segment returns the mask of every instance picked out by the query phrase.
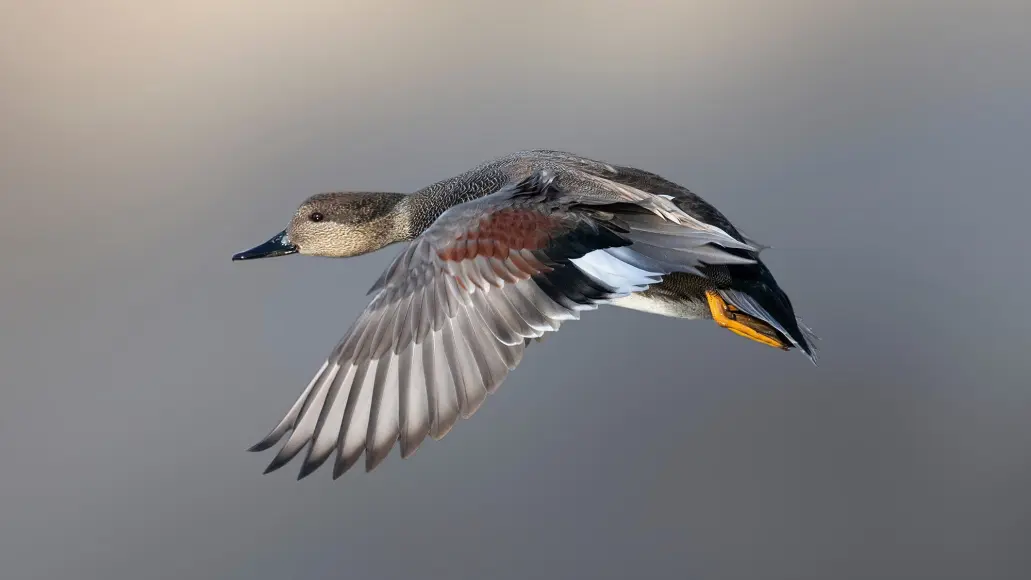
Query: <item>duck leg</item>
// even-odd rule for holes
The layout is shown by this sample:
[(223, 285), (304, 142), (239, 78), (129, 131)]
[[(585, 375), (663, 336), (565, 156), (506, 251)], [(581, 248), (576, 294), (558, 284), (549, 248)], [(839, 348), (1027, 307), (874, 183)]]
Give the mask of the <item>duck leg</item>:
[(705, 293), (708, 305), (714, 321), (720, 326), (748, 339), (779, 349), (788, 350), (788, 345), (778, 339), (774, 330), (767, 324), (753, 317), (741, 312), (735, 307), (727, 302), (715, 290), (707, 290)]

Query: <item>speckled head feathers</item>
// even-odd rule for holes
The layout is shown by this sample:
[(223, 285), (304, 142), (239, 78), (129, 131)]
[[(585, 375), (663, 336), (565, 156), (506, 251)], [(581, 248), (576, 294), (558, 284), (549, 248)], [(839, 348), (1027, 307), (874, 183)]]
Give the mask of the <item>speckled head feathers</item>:
[(299, 206), (286, 230), (289, 242), (296, 246), (300, 254), (334, 257), (349, 257), (374, 251), (394, 242), (402, 241), (409, 238), (407, 222), (399, 204), (406, 196), (398, 193), (376, 192), (337, 192), (316, 194), (307, 199)]

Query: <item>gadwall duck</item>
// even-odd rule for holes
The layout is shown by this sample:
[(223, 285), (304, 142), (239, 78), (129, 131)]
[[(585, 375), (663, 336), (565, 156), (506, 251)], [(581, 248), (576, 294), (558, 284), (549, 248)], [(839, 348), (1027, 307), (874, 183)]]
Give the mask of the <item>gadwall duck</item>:
[(317, 194), (302, 202), (286, 229), (263, 244), (233, 256), (234, 261), (295, 254), (343, 258), (368, 253), (398, 242), (410, 242), (372, 286), (372, 299), (277, 426), (251, 450), (266, 450), (289, 435), (265, 473), (282, 467), (307, 447), (298, 478), (311, 474), (335, 452), (334, 479), (350, 469), (364, 452), (366, 472), (378, 466), (399, 440), (401, 457), (409, 457), (427, 437), (443, 438), (460, 417), (470, 417), (519, 362), (531, 341), (603, 303), (672, 317), (712, 319), (722, 327), (761, 344), (785, 350), (799, 349), (813, 361), (813, 335), (796, 317), (788, 298), (758, 256), (763, 247), (740, 233), (718, 210), (680, 185), (639, 169), (612, 165), (563, 152), (539, 150), (513, 153), (413, 193), (349, 192)]

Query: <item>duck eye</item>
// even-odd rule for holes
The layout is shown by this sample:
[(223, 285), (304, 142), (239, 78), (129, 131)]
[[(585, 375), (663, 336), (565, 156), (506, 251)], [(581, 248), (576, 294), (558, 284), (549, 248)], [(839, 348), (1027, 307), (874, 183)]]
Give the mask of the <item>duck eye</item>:
[(322, 213), (318, 212), (314, 212), (310, 214), (309, 219), (314, 222), (318, 222), (322, 221), (324, 217)]

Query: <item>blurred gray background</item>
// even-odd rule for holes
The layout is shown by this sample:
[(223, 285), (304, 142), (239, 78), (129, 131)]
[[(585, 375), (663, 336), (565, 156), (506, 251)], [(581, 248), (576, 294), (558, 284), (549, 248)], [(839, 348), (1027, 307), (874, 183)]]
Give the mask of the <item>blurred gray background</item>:
[[(1031, 577), (1031, 373), (1027, 218), (1031, 172), (1031, 2), (1011, 1), (500, 2), (179, 0), (163, 2), (25, 0), (0, 2), (0, 560), (2, 579), (413, 578), (994, 579)], [(708, 323), (688, 323), (610, 308), (591, 313), (535, 348), (476, 416), (404, 462), (395, 453), (372, 475), (357, 470), (334, 483), (325, 469), (297, 483), (296, 466), (262, 477), (270, 455), (244, 451), (276, 423), (368, 298), (364, 294), (397, 248), (346, 261), (299, 257), (231, 264), (229, 257), (281, 230), (298, 202), (314, 192), (343, 189), (411, 191), (492, 157), (523, 148), (556, 148), (660, 173), (699, 192), (756, 239), (774, 246), (764, 257), (804, 318), (823, 337), (821, 366), (739, 338)]]

